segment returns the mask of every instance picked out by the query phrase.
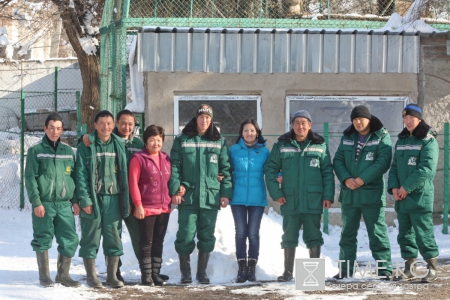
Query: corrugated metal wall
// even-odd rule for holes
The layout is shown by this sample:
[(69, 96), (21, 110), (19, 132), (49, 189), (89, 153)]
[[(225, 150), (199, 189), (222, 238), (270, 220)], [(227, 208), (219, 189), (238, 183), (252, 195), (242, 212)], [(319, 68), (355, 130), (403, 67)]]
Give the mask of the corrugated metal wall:
[(143, 27), (138, 32), (138, 52), (137, 61), (139, 72), (203, 72), (226, 73), (418, 73), (418, 60), (419, 36), (415, 33), (406, 33), (380, 32), (365, 30), (341, 30), (273, 29), (210, 29)]

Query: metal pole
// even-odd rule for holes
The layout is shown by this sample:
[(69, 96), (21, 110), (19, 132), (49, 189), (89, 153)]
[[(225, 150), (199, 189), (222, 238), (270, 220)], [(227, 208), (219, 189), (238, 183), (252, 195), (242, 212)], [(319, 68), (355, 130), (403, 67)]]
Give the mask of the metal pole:
[(56, 65), (55, 69), (54, 82), (54, 111), (57, 112), (58, 110), (58, 68)]
[(20, 141), (21, 139), (20, 148), (20, 209), (22, 210), (24, 207), (24, 167), (25, 163), (24, 158), (24, 142), (25, 120), (25, 94), (24, 90), (21, 90), (21, 132)]
[(154, 14), (154, 18), (158, 17), (157, 16), (158, 2), (158, 0), (155, 1)]
[(191, 0), (190, 3), (190, 18), (192, 18), (193, 8), (193, 0)]
[[(328, 225), (329, 218), (328, 209), (323, 209), (323, 232), (327, 234), (329, 234), (329, 230)], [(324, 138), (327, 145), (328, 148), (329, 142), (329, 125), (326, 121), (323, 126), (324, 132)], [(331, 200), (333, 200), (332, 198)]]
[(76, 93), (77, 111), (77, 139), (78, 141), (81, 136), (81, 95), (80, 91), (77, 91)]
[(328, 0), (327, 3), (327, 14), (329, 20), (330, 18), (330, 0)]
[(441, 231), (445, 234), (448, 234), (448, 211), (449, 193), (448, 188), (449, 190), (449, 185), (448, 187), (449, 181), (449, 134), (450, 132), (449, 127), (449, 123), (445, 123), (444, 126), (444, 185), (443, 218), (443, 231)]

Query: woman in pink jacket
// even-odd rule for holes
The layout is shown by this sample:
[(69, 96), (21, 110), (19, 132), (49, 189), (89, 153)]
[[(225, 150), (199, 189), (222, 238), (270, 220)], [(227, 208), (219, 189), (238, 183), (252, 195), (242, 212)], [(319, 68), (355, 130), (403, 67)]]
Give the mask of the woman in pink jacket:
[(171, 173), (171, 166), (169, 156), (161, 150), (165, 136), (163, 127), (151, 125), (144, 132), (144, 141), (145, 147), (142, 151), (135, 153), (130, 162), (129, 173), (129, 186), (131, 197), (135, 207), (135, 216), (138, 220), (140, 237), (139, 252), (139, 264), (141, 272), (142, 285), (164, 285), (166, 277), (161, 277), (160, 272), (162, 261), (163, 244), (168, 224), (169, 216), (171, 209), (171, 197), (169, 196), (168, 183)]

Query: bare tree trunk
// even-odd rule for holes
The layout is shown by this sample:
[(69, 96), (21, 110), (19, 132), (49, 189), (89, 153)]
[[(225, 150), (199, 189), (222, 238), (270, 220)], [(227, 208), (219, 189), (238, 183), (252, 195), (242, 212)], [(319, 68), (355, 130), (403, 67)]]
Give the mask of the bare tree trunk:
[[(100, 110), (100, 50), (97, 46), (97, 52), (90, 54), (86, 53), (81, 44), (79, 38), (83, 36), (86, 37), (90, 37), (99, 40), (99, 34), (95, 34), (90, 36), (83, 32), (83, 30), (80, 25), (80, 21), (83, 22), (83, 16), (80, 16), (81, 8), (79, 5), (77, 8), (78, 12), (74, 9), (67, 6), (59, 6), (63, 27), (72, 46), (77, 56), (80, 68), (82, 78), (83, 88), (81, 99), (81, 118), (82, 124), (87, 124), (87, 131), (92, 133), (95, 114)], [(101, 13), (103, 9), (103, 1), (97, 1), (101, 6)], [(81, 2), (75, 1), (76, 6)], [(97, 15), (100, 19), (102, 17)]]

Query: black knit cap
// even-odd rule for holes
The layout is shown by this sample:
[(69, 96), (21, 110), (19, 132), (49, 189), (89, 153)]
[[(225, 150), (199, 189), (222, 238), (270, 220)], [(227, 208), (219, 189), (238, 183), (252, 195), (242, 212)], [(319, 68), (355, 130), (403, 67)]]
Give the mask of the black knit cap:
[(202, 104), (197, 108), (196, 113), (196, 117), (197, 117), (202, 114), (204, 114), (209, 115), (212, 119), (213, 117), (213, 111), (211, 106), (207, 104)]
[(47, 117), (45, 121), (45, 126), (47, 127), (50, 121), (61, 121), (63, 124), (63, 120), (60, 114), (56, 112), (51, 112)]
[(366, 106), (362, 105), (357, 105), (359, 106), (354, 107), (351, 113), (351, 121), (356, 118), (365, 118), (370, 120), (371, 118), (371, 114), (369, 110)]
[(422, 111), (418, 105), (416, 104), (408, 104), (404, 109), (402, 112), (402, 117), (404, 117), (407, 115), (415, 116), (416, 117), (421, 120), (422, 120)]

